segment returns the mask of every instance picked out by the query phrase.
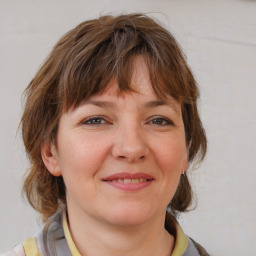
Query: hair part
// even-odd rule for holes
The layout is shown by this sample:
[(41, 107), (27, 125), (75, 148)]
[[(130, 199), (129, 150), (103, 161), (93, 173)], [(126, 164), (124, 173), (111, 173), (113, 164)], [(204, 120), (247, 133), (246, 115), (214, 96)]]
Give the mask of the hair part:
[[(41, 156), (41, 146), (46, 142), (56, 143), (56, 137), (58, 129), (58, 124), (62, 114), (72, 107), (76, 107), (91, 96), (106, 90), (111, 79), (116, 79), (120, 93), (130, 92), (134, 90), (130, 84), (133, 71), (133, 64), (135, 56), (143, 56), (147, 65), (153, 90), (160, 99), (170, 95), (181, 103), (187, 146), (189, 150), (188, 159), (190, 163), (194, 160), (201, 161), (205, 156), (207, 145), (205, 133), (199, 117), (196, 103), (199, 96), (197, 84), (182, 52), (174, 37), (164, 28), (153, 19), (143, 14), (118, 15), (117, 17), (103, 16), (97, 19), (83, 22), (63, 36), (57, 43), (42, 66), (28, 86), (25, 91), (26, 101), (21, 123), (23, 140), (31, 165), (24, 183), (23, 190), (33, 208), (42, 214), (44, 221), (53, 215), (61, 206), (66, 204), (65, 184), (62, 177), (55, 177), (46, 169)], [(192, 193), (187, 176), (180, 184), (172, 201), (171, 210), (174, 217), (177, 212), (185, 211), (191, 202)]]

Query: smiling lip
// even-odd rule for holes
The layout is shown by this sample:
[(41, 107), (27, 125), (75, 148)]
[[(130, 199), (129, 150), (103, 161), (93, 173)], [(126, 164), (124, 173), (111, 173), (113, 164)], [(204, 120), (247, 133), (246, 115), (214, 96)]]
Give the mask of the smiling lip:
[(142, 189), (148, 186), (153, 182), (154, 178), (150, 175), (143, 173), (137, 173), (133, 174), (129, 173), (119, 173), (112, 175), (102, 179), (102, 181), (103, 181), (112, 186), (118, 189), (126, 191), (137, 191)]

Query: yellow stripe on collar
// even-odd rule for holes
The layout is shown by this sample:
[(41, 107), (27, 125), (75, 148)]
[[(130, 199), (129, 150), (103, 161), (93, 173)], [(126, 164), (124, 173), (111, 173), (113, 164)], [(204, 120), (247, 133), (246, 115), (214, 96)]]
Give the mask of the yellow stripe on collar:
[(81, 256), (81, 255), (76, 247), (76, 245), (74, 243), (70, 233), (67, 220), (66, 211), (64, 211), (63, 214), (63, 224), (64, 234), (66, 239), (71, 252), (72, 256)]
[(40, 252), (39, 251), (37, 244), (36, 239), (35, 237), (30, 237), (32, 238), (29, 238), (22, 243), (26, 256), (42, 256)]
[[(174, 249), (171, 256), (181, 256), (185, 251), (188, 245), (188, 238), (183, 231), (178, 223), (176, 225), (176, 229), (177, 235), (175, 240), (175, 244)], [(70, 233), (68, 225), (67, 220), (66, 212), (64, 210), (63, 215), (63, 227), (65, 236), (72, 255), (73, 256), (81, 256), (75, 244), (74, 243)]]
[(178, 223), (176, 225), (176, 229), (177, 235), (176, 237), (174, 249), (171, 255), (172, 256), (181, 256), (185, 251), (188, 245), (188, 238), (183, 231)]

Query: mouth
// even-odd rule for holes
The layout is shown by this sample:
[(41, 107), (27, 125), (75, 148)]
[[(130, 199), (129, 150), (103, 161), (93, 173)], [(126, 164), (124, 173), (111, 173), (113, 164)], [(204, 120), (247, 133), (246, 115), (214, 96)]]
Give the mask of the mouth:
[(145, 182), (150, 180), (141, 178), (139, 179), (119, 179), (109, 180), (112, 182), (119, 182), (127, 184), (134, 183), (132, 184), (136, 183), (140, 183)]
[(118, 173), (113, 175), (112, 175), (102, 179), (102, 181), (120, 190), (129, 191), (136, 191), (141, 190), (149, 186), (154, 180), (154, 178), (150, 175), (142, 173), (131, 174), (129, 173)]

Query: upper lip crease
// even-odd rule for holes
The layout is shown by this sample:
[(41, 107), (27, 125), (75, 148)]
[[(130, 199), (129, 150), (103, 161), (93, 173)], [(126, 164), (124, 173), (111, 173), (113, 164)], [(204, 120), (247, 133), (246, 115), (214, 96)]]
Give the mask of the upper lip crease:
[(152, 180), (154, 179), (153, 176), (149, 175), (150, 174), (140, 173), (133, 173), (135, 174), (129, 173), (118, 173), (111, 175), (102, 179), (103, 181), (107, 181), (121, 179), (141, 179), (139, 178), (143, 179)]

